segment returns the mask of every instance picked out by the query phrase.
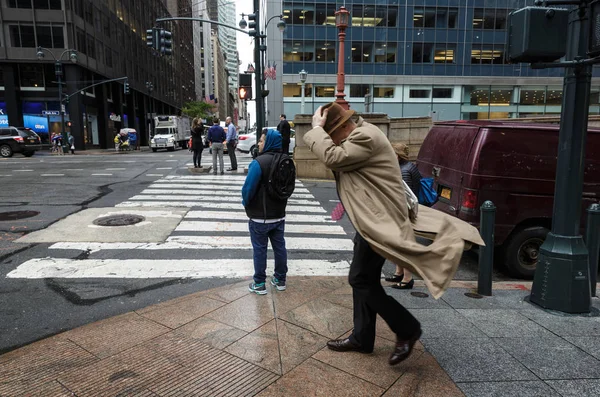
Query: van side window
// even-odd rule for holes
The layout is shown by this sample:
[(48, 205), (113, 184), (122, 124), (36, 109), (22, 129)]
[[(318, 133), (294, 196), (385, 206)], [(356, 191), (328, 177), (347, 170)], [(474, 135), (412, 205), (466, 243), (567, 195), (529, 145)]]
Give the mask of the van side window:
[(10, 129), (2, 128), (0, 130), (0, 136), (9, 136), (11, 135), (11, 131)]

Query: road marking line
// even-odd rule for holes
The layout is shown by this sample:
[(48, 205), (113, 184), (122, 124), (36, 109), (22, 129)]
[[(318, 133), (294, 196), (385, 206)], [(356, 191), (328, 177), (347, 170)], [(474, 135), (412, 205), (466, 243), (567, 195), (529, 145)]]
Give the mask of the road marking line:
[[(54, 278), (124, 278), (128, 279), (165, 278), (209, 278), (213, 277), (244, 278), (252, 275), (253, 269), (253, 259), (222, 259), (210, 260), (186, 259), (176, 260), (102, 259), (89, 259), (79, 260), (60, 258), (37, 258), (26, 261), (8, 274), (7, 278), (35, 279)], [(346, 261), (301, 260), (288, 260), (288, 276), (347, 276), (350, 264)], [(274, 260), (267, 260), (268, 274), (271, 274), (274, 268)]]
[(13, 172), (33, 172), (34, 170), (29, 169), (26, 169), (22, 170), (13, 170)]
[[(241, 190), (239, 189), (236, 191), (224, 191), (206, 190), (194, 189), (190, 188), (189, 190), (163, 189), (147, 189), (141, 192), (141, 194), (164, 194), (187, 195), (195, 195), (200, 194), (208, 196), (234, 196), (239, 197)], [(291, 198), (297, 198), (314, 199), (314, 196), (311, 194), (303, 194), (294, 192)], [(177, 187), (183, 187), (182, 185)]]
[[(248, 232), (248, 225), (246, 222), (242, 223), (238, 222), (221, 222), (199, 221), (182, 221), (174, 231), (179, 232), (215, 232), (219, 233), (226, 232)], [(285, 228), (285, 233), (298, 234), (323, 234), (346, 235), (346, 233), (342, 227), (338, 225), (327, 224), (323, 225), (291, 224), (286, 221)]]
[(41, 176), (63, 176), (66, 174), (41, 174)]
[[(189, 211), (185, 217), (186, 220), (195, 219), (205, 219), (212, 220), (216, 219), (223, 220), (237, 220), (248, 221), (248, 218), (245, 212), (241, 211), (205, 211)], [(286, 228), (288, 223), (294, 222), (303, 223), (335, 223), (329, 215), (286, 214)]]
[(156, 170), (170, 170), (174, 168), (172, 167), (164, 167), (160, 168), (156, 168)]
[(109, 171), (117, 171), (126, 170), (126, 168), (107, 168), (104, 170)]
[(93, 176), (111, 176), (114, 174), (99, 173), (95, 173), (97, 174), (90, 174)]
[[(102, 250), (177, 250), (186, 249), (215, 251), (216, 250), (229, 250), (233, 249), (252, 250), (252, 245), (249, 236), (170, 236), (165, 243), (104, 243), (82, 242), (70, 242), (56, 243), (50, 246), (50, 249), (75, 250), (96, 252)], [(349, 238), (326, 238), (304, 237), (286, 237), (286, 248), (289, 252), (291, 250), (318, 251), (353, 251), (354, 246), (353, 241)]]
[(162, 174), (146, 174), (147, 177), (161, 177), (164, 175)]
[[(154, 183), (148, 187), (153, 189), (162, 188), (175, 188), (180, 189), (184, 188), (187, 190), (233, 190), (238, 192), (241, 191), (242, 185), (237, 185), (231, 186), (225, 185), (221, 185), (203, 184), (186, 182), (186, 184), (176, 183), (165, 183), (163, 179), (152, 182)], [(297, 187), (294, 189), (294, 193), (310, 193), (309, 189)]]
[[(115, 206), (118, 208), (149, 207), (155, 207), (159, 208), (170, 207), (184, 207), (188, 208), (197, 207), (215, 209), (222, 209), (243, 210), (244, 208), (241, 203), (220, 203), (208, 202), (186, 201), (125, 201)], [(288, 205), (285, 211), (292, 212), (326, 213), (326, 210), (320, 207), (314, 206), (293, 206)]]
[[(203, 201), (209, 201), (213, 202), (216, 200), (215, 197), (210, 197), (198, 195), (187, 195), (183, 197), (176, 195), (149, 195), (141, 194), (129, 198), (129, 200), (137, 201), (156, 200), (162, 201), (169, 200), (177, 200), (182, 199), (186, 200)], [(320, 206), (320, 202), (316, 201), (308, 200), (296, 199), (288, 198), (288, 204), (304, 205), (311, 206)], [(241, 193), (238, 197), (241, 198)], [(230, 199), (233, 201), (238, 201), (236, 200)]]

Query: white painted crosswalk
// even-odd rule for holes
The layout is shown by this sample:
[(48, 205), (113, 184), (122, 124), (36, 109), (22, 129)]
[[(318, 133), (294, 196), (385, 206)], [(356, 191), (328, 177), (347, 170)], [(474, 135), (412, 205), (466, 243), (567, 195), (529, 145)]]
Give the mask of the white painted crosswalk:
[[(233, 174), (217, 175), (183, 175), (173, 174), (164, 176), (152, 182), (148, 187), (115, 206), (121, 208), (188, 208), (187, 213), (164, 242), (143, 243), (137, 242), (61, 242), (50, 245), (50, 257), (28, 260), (6, 276), (16, 278), (166, 278), (247, 277), (253, 274), (252, 245), (248, 229), (248, 218), (242, 205), (241, 190), (246, 176)], [(347, 260), (353, 249), (352, 240), (341, 226), (332, 221), (326, 210), (302, 182), (297, 180), (294, 195), (289, 199), (286, 211), (286, 248), (288, 252), (290, 275), (346, 275), (349, 267)], [(87, 251), (91, 257), (81, 260), (61, 258), (60, 252)], [(127, 252), (126, 258), (117, 259), (121, 252)]]

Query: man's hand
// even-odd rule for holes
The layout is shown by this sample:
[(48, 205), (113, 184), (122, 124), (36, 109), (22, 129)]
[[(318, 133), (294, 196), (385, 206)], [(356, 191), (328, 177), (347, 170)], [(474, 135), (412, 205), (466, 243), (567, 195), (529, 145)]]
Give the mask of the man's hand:
[(316, 111), (314, 115), (313, 116), (312, 122), (312, 126), (313, 128), (320, 127), (325, 127), (328, 111), (329, 110), (325, 110), (322, 115), (321, 112), (322, 106), (320, 106)]

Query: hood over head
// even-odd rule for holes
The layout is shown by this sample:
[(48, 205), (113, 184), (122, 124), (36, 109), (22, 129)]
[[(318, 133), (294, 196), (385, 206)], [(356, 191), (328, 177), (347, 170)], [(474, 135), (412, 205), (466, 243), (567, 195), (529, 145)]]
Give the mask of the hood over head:
[(262, 153), (270, 151), (280, 151), (282, 147), (282, 137), (280, 133), (275, 129), (269, 129), (266, 134), (264, 147)]

